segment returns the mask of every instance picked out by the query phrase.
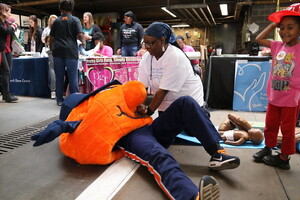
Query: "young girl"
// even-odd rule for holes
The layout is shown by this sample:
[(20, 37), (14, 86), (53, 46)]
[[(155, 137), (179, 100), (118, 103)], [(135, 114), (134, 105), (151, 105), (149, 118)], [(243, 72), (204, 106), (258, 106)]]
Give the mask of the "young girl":
[(38, 26), (38, 20), (36, 15), (32, 15), (28, 17), (30, 18), (29, 19), (30, 31), (28, 39), (28, 43), (27, 51), (34, 52), (42, 52), (42, 49), (44, 45), (41, 39), (42, 39), (42, 34), (43, 30)]
[(96, 56), (101, 56), (112, 57), (113, 53), (113, 49), (110, 46), (104, 45), (104, 35), (100, 32), (96, 32), (98, 33), (95, 33), (93, 37), (95, 44), (95, 46), (97, 46), (99, 42), (99, 49), (93, 54)]
[[(292, 5), (285, 10), (276, 12), (269, 16), (269, 20), (273, 22), (257, 36), (256, 41), (261, 45), (271, 48), (271, 53), (273, 57), (271, 70), (267, 88), (268, 104), (265, 121), (266, 123), (264, 132), (265, 136), (265, 141), (266, 147), (253, 155), (256, 161), (263, 161), (264, 163), (284, 169), (290, 169), (289, 160), (289, 156), (295, 153), (295, 125), (298, 117), (300, 97), (300, 43), (299, 39), (300, 33), (300, 2)], [(276, 155), (272, 155), (271, 148), (276, 147), (277, 143), (277, 135), (280, 127), (283, 136), (281, 152)], [(279, 29), (279, 34), (282, 40), (283, 41), (271, 41), (266, 39), (269, 33), (273, 31), (277, 26)]]
[(56, 95), (55, 94), (55, 75), (53, 59), (52, 52), (49, 45), (50, 43), (50, 35), (47, 35), (45, 38), (45, 46), (42, 48), (41, 57), (49, 57), (49, 62), (48, 62), (50, 78), (49, 86), (51, 93), (51, 99), (55, 99)]
[(93, 49), (95, 47), (93, 39), (94, 34), (98, 32), (101, 32), (101, 30), (99, 26), (95, 24), (94, 23), (93, 15), (89, 12), (85, 12), (83, 15), (83, 26), (82, 28), (85, 35), (86, 43), (86, 49), (87, 51)]
[(13, 23), (8, 22), (8, 20), (11, 15), (11, 8), (8, 4), (0, 3), (0, 71), (2, 75), (1, 82), (2, 80), (2, 99), (6, 102), (17, 102), (18, 98), (12, 95), (9, 90), (10, 75), (12, 68), (12, 45), (11, 47), (12, 40), (12, 36), (17, 27), (17, 25)]
[(141, 48), (137, 53), (137, 57), (142, 57), (147, 51), (147, 50), (144, 43), (142, 41), (142, 47)]

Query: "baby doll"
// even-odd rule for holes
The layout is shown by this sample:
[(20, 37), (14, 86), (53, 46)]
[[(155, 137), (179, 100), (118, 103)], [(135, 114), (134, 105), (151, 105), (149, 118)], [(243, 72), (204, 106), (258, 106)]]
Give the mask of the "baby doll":
[[(260, 129), (252, 128), (251, 124), (250, 124), (244, 119), (234, 114), (229, 114), (227, 119), (224, 120), (219, 127), (218, 131), (220, 135), (226, 144), (236, 145), (237, 146), (242, 144), (247, 141), (252, 141), (252, 143), (257, 145), (262, 143), (261, 142), (263, 141), (264, 137), (262, 132)], [(234, 128), (239, 128), (237, 129)]]

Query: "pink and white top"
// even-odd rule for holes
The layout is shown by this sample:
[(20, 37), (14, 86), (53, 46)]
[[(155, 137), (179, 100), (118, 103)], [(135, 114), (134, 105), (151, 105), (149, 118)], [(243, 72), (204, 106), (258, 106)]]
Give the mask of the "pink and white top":
[(278, 41), (272, 41), (270, 46), (271, 48), (271, 53), (273, 57), (272, 60), (272, 65), (268, 82), (267, 89), (267, 94), (269, 103), (276, 106), (283, 107), (295, 107), (299, 105), (300, 99), (300, 43), (297, 44), (291, 47), (286, 47), (284, 42)]

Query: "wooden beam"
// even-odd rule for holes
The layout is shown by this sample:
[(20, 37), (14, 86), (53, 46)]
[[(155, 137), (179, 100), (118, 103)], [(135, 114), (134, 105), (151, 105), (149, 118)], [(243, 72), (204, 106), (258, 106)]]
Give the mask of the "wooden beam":
[(28, 13), (33, 14), (38, 16), (41, 15), (50, 15), (50, 13), (46, 12), (45, 11), (32, 8), (28, 7), (11, 7), (13, 12), (18, 13), (17, 11), (25, 12)]
[[(277, 1), (272, 1), (268, 0), (270, 1), (253, 1), (254, 4), (277, 4)], [(280, 4), (286, 3), (290, 4), (294, 3), (298, 3), (300, 1), (298, 0), (280, 0)]]
[(11, 4), (10, 6), (15, 7), (19, 7), (34, 6), (40, 5), (51, 4), (57, 3), (60, 1), (58, 0), (41, 0), (39, 1), (32, 1), (23, 3)]

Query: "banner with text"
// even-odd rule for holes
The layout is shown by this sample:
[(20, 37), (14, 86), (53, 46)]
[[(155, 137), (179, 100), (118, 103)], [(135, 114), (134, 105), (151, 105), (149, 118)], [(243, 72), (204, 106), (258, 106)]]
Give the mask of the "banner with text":
[(137, 80), (138, 72), (138, 67), (141, 57), (114, 57), (110, 58), (89, 58), (85, 60), (83, 65), (85, 74), (90, 83), (94, 86), (93, 87), (92, 91), (104, 85), (114, 79), (116, 79), (122, 83), (132, 80)]

